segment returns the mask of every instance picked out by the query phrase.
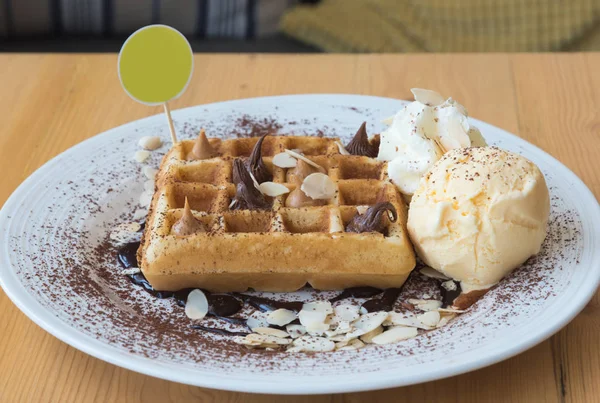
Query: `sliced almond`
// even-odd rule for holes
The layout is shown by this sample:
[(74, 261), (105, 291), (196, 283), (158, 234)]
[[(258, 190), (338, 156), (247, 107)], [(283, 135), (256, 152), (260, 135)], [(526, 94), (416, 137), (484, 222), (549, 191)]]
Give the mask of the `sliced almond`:
[(297, 338), (305, 334), (306, 334), (306, 328), (302, 325), (295, 324), (291, 324), (286, 326), (286, 330), (288, 334), (289, 334), (291, 338)]
[(381, 122), (389, 126), (392, 125), (395, 115), (391, 115), (393, 116), (390, 116), (381, 120)]
[(347, 333), (355, 329), (354, 328), (348, 321), (342, 321), (337, 324), (337, 325), (335, 329), (331, 330), (325, 332), (325, 335), (330, 338), (339, 335)]
[(150, 205), (152, 200), (153, 195), (153, 191), (145, 191), (140, 195), (139, 199), (139, 203), (142, 207), (146, 207)]
[(288, 333), (282, 330), (277, 329), (268, 327), (258, 327), (252, 329), (253, 332), (258, 334), (272, 336), (281, 338), (285, 338), (290, 337)]
[(161, 147), (162, 145), (162, 140), (157, 136), (143, 136), (138, 142), (139, 146), (146, 150), (151, 150), (149, 151), (155, 150)]
[(322, 336), (326, 333), (325, 332), (329, 330), (330, 326), (328, 324), (324, 323), (313, 323), (306, 326), (305, 326), (307, 333), (311, 335), (312, 336)]
[(392, 343), (407, 339), (412, 338), (418, 335), (418, 330), (413, 327), (404, 327), (398, 326), (385, 331), (377, 336), (373, 337), (372, 342), (379, 345)]
[(353, 338), (361, 336), (373, 330), (381, 325), (386, 320), (388, 316), (388, 312), (374, 312), (363, 315), (357, 320), (352, 323), (355, 329), (346, 335), (347, 338)]
[(335, 183), (328, 175), (321, 173), (314, 173), (307, 176), (304, 180), (301, 186), (301, 190), (309, 197), (316, 200), (329, 200), (335, 196), (337, 188)]
[(150, 152), (145, 150), (139, 150), (134, 153), (134, 158), (138, 163), (142, 163), (147, 160), (150, 155)]
[(269, 325), (267, 317), (267, 313), (265, 313), (260, 311), (256, 311), (249, 315), (249, 316), (247, 320), (247, 326), (251, 329), (262, 327), (268, 327)]
[(291, 156), (297, 159), (302, 160), (308, 164), (322, 171), (325, 171), (324, 168), (314, 162), (303, 155), (297, 152), (298, 151), (290, 150), (286, 149), (285, 152), (287, 153)]
[(318, 311), (323, 312), (327, 314), (331, 314), (334, 312), (331, 303), (328, 301), (316, 301), (314, 302), (304, 303), (302, 309), (304, 311)]
[(288, 338), (284, 338), (273, 336), (253, 333), (246, 336), (246, 339), (250, 341), (259, 342), (262, 344), (275, 345), (285, 345), (289, 344), (293, 341)]
[(466, 310), (462, 310), (451, 308), (438, 308), (437, 311), (443, 314), (444, 313), (455, 313), (459, 314), (460, 313), (464, 313), (468, 311)]
[(293, 311), (286, 309), (277, 309), (277, 310), (269, 312), (267, 316), (267, 322), (270, 324), (280, 326), (284, 326), (295, 320), (297, 318), (297, 314)]
[(413, 315), (404, 315), (400, 313), (394, 312), (390, 312), (387, 319), (383, 324), (385, 326), (398, 326), (415, 327), (420, 328), (425, 330), (429, 330), (433, 328), (433, 327), (424, 324)]
[(249, 340), (245, 337), (239, 336), (234, 336), (232, 339), (232, 341), (238, 344), (249, 346), (260, 346), (262, 343), (258, 341), (255, 341)]
[(426, 266), (420, 269), (420, 273), (428, 277), (437, 279), (446, 280), (450, 280), (450, 278), (436, 270), (428, 266)]
[(258, 190), (262, 193), (270, 197), (275, 197), (291, 192), (286, 186), (279, 183), (271, 182), (263, 182), (258, 186)]
[(134, 268), (123, 269), (121, 272), (122, 275), (131, 275), (136, 274), (141, 272), (141, 270), (140, 268), (132, 267)]
[(451, 320), (457, 316), (457, 314), (451, 313), (449, 314), (443, 314), (440, 320), (436, 326), (436, 328), (440, 328), (448, 324)]
[(158, 171), (158, 170), (149, 166), (145, 166), (142, 168), (142, 172), (143, 174), (147, 179), (154, 180)]
[(437, 300), (425, 299), (409, 299), (408, 302), (412, 304), (417, 308), (423, 311), (433, 311), (438, 309), (442, 306), (442, 302)]
[(435, 91), (425, 89), (417, 88), (412, 88), (411, 91), (416, 101), (432, 107), (438, 106), (444, 103), (445, 99), (441, 95)]
[(333, 351), (335, 348), (335, 343), (325, 338), (319, 337), (303, 336), (293, 341), (293, 345), (296, 347), (301, 347), (302, 351), (313, 352), (320, 352)]
[(335, 316), (340, 320), (338, 321), (343, 321), (352, 322), (360, 317), (359, 311), (360, 307), (356, 305), (346, 304), (339, 304), (334, 309)]
[(205, 295), (202, 291), (198, 289), (193, 289), (188, 295), (185, 307), (185, 312), (187, 316), (191, 319), (196, 320), (200, 320), (204, 318), (208, 312), (209, 305), (207, 299)]
[(365, 345), (361, 340), (357, 339), (352, 339), (354, 340), (350, 340), (346, 346), (339, 348), (339, 350), (356, 350), (365, 347)]
[(148, 180), (144, 182), (144, 187), (145, 191), (154, 191), (155, 184), (154, 180)]
[(440, 319), (440, 313), (437, 311), (429, 311), (425, 313), (416, 317), (418, 320), (426, 326), (430, 327), (434, 327), (439, 323)]
[(298, 317), (302, 325), (305, 326), (306, 330), (314, 332), (317, 331), (325, 326), (327, 327), (326, 331), (330, 326), (325, 324), (326, 318), (328, 314), (323, 311), (311, 311), (301, 310), (298, 315)]
[(371, 331), (361, 336), (360, 335), (360, 340), (367, 344), (372, 344), (373, 342), (372, 343), (373, 338), (377, 336), (382, 333), (383, 333), (383, 328), (384, 327), (380, 326)]
[(297, 159), (293, 157), (293, 156), (286, 152), (275, 154), (272, 160), (273, 165), (274, 165), (281, 168), (293, 168), (295, 167), (297, 163)]
[(356, 209), (358, 213), (362, 215), (363, 214), (369, 209), (369, 206), (357, 206)]
[(444, 282), (440, 285), (443, 287), (448, 291), (456, 291), (457, 289), (457, 284), (453, 280), (449, 280)]
[(338, 147), (338, 149), (341, 155), (351, 155), (346, 149), (343, 145), (343, 144), (338, 140), (335, 142)]

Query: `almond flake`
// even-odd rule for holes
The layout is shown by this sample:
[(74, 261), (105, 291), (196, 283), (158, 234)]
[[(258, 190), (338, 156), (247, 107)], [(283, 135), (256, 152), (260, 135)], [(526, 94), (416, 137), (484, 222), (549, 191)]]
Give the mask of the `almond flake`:
[(144, 187), (145, 191), (154, 191), (155, 184), (154, 180), (148, 180), (144, 182)]
[(246, 336), (246, 339), (250, 341), (257, 342), (268, 345), (271, 347), (274, 345), (286, 345), (292, 342), (290, 339), (273, 336), (253, 333)]
[(325, 338), (319, 337), (303, 336), (299, 338), (293, 341), (293, 346), (302, 348), (302, 351), (313, 352), (320, 352), (333, 351), (335, 348), (335, 343)]
[(202, 291), (198, 289), (194, 289), (189, 293), (185, 307), (185, 312), (187, 316), (191, 319), (196, 320), (200, 320), (204, 318), (208, 312), (209, 305), (207, 299), (205, 295)]
[(290, 337), (295, 339), (305, 334), (306, 333), (306, 329), (304, 326), (296, 324), (286, 325), (286, 330)]
[(360, 340), (367, 344), (372, 344), (373, 342), (372, 343), (373, 338), (377, 336), (382, 333), (383, 333), (383, 328), (384, 327), (380, 326), (373, 330), (361, 336), (360, 335)]
[(151, 150), (149, 151), (155, 150), (162, 146), (162, 140), (157, 136), (144, 136), (139, 140), (138, 145), (144, 149), (147, 150)]
[(352, 323), (355, 329), (351, 332), (346, 335), (347, 338), (353, 338), (361, 336), (373, 330), (381, 325), (385, 321), (388, 316), (388, 312), (374, 312), (363, 315), (357, 320)]
[[(323, 311), (308, 311), (304, 309), (299, 312), (298, 317), (302, 325), (305, 326), (307, 331), (315, 331), (315, 329), (321, 328), (325, 323), (327, 317), (327, 313)], [(327, 328), (330, 326), (326, 324)]]
[(348, 345), (349, 344), (349, 340), (342, 340), (340, 341), (335, 343), (335, 346), (336, 350), (337, 350)]
[(148, 213), (148, 210), (144, 208), (140, 208), (135, 211), (133, 216), (132, 219), (135, 220), (140, 220), (147, 217)]
[(392, 325), (397, 326), (415, 327), (427, 330), (429, 330), (433, 328), (424, 324), (413, 315), (406, 316), (400, 313), (394, 312), (390, 312), (388, 318), (383, 324), (384, 326), (388, 326)]
[(392, 115), (388, 117), (381, 120), (381, 122), (389, 126), (392, 125), (395, 115)]
[(343, 145), (338, 139), (336, 142), (335, 142), (341, 155), (351, 155), (346, 149)]
[(412, 88), (411, 91), (414, 96), (415, 100), (416, 101), (426, 105), (434, 107), (442, 104), (446, 101), (440, 94), (434, 91), (425, 89), (416, 88)]
[(144, 207), (146, 207), (150, 205), (152, 200), (153, 195), (153, 191), (145, 191), (140, 195), (139, 200), (139, 204)]
[(340, 352), (342, 350), (356, 350), (366, 346), (365, 345), (361, 340), (357, 339), (352, 339), (354, 340), (350, 340), (346, 346), (339, 348)]
[(244, 337), (240, 336), (234, 336), (232, 339), (232, 341), (238, 344), (249, 346), (260, 346), (261, 344), (261, 342), (257, 341), (253, 341), (249, 340)]
[(442, 306), (442, 302), (437, 300), (413, 299), (409, 299), (408, 302), (412, 304), (417, 308), (424, 311), (433, 311), (438, 309)]
[(309, 197), (316, 200), (328, 200), (334, 197), (337, 189), (335, 182), (327, 175), (322, 173), (314, 173), (307, 176), (304, 180), (301, 186), (301, 190)]
[(303, 155), (297, 152), (298, 151), (290, 150), (287, 149), (284, 151), (294, 158), (302, 160), (308, 164), (322, 171), (325, 171), (324, 168), (314, 162)]
[(150, 152), (145, 150), (138, 150), (140, 151), (136, 151), (134, 155), (134, 159), (139, 163), (142, 163), (147, 160), (150, 155)]
[(334, 309), (335, 316), (340, 320), (338, 321), (343, 321), (352, 322), (360, 317), (359, 311), (360, 307), (356, 305), (346, 304), (339, 304)]
[(263, 182), (258, 186), (258, 190), (262, 193), (270, 197), (275, 197), (291, 192), (286, 186), (279, 183), (271, 182)]
[(280, 326), (284, 326), (295, 320), (297, 316), (295, 312), (287, 309), (277, 309), (277, 310), (269, 312), (267, 316), (267, 322), (270, 324)]
[(438, 279), (445, 280), (449, 280), (451, 279), (438, 271), (430, 267), (426, 266), (420, 269), (420, 273), (428, 277)]
[(141, 270), (140, 268), (132, 267), (134, 268), (123, 269), (121, 272), (122, 275), (131, 275), (136, 274), (141, 272)]
[(466, 310), (462, 310), (450, 308), (438, 308), (437, 311), (443, 313), (464, 313), (468, 311)]
[(372, 342), (379, 345), (392, 343), (407, 339), (412, 338), (418, 335), (418, 330), (413, 327), (403, 327), (399, 326), (390, 329), (372, 338)]
[(334, 330), (327, 331), (326, 330), (325, 335), (330, 338), (339, 335), (347, 333), (355, 329), (354, 328), (348, 321), (341, 321)]
[(252, 329), (253, 332), (258, 334), (277, 337), (281, 338), (285, 338), (290, 337), (288, 333), (282, 330), (277, 329), (268, 327), (258, 327)]
[(142, 172), (144, 176), (148, 179), (154, 180), (158, 171), (158, 170), (149, 166), (145, 166), (142, 168)]
[(419, 321), (425, 325), (425, 326), (434, 327), (439, 323), (440, 319), (440, 313), (436, 311), (429, 311), (425, 313), (416, 317)]
[(446, 314), (442, 316), (440, 320), (436, 326), (436, 328), (440, 328), (446, 325), (455, 317), (456, 317), (456, 314), (450, 313), (452, 314)]
[(284, 152), (274, 155), (274, 156), (272, 160), (273, 165), (274, 165), (281, 168), (294, 168), (297, 164), (297, 159), (293, 157), (293, 156), (286, 152)]
[(329, 330), (330, 326), (328, 324), (324, 323), (311, 323), (313, 324), (305, 325), (307, 333), (311, 335), (312, 336), (320, 336), (324, 335), (325, 332)]
[(262, 327), (268, 327), (269, 325), (267, 318), (267, 313), (265, 313), (260, 311), (256, 311), (249, 315), (249, 316), (247, 320), (247, 326), (251, 329)]
[(323, 312), (327, 314), (331, 314), (334, 312), (331, 303), (328, 301), (316, 301), (314, 302), (304, 303), (302, 309), (304, 311), (318, 311)]

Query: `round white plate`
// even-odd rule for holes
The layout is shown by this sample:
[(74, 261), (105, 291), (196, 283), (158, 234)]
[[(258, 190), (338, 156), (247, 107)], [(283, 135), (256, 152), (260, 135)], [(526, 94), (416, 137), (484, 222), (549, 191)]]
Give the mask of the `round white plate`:
[[(552, 335), (569, 322), (593, 296), (600, 279), (599, 235), (600, 207), (592, 194), (572, 172), (540, 149), (494, 126), (473, 120), (490, 143), (524, 155), (540, 166), (550, 187), (552, 208), (548, 236), (541, 253), (480, 300), (472, 310), (445, 327), (397, 344), (364, 348), (360, 350), (307, 355), (245, 350), (221, 337), (189, 329), (189, 322), (171, 300), (156, 300), (131, 284), (120, 272), (113, 253), (107, 255), (105, 241), (112, 225), (132, 218), (145, 180), (133, 158), (140, 136), (158, 135), (168, 144), (168, 131), (164, 116), (159, 115), (120, 126), (86, 141), (61, 154), (40, 168), (15, 191), (0, 212), (0, 285), (17, 306), (45, 330), (78, 349), (113, 364), (156, 377), (204, 387), (250, 392), (298, 394), (348, 392), (400, 386), (442, 378), (474, 370), (518, 354)], [(210, 136), (228, 137), (253, 130), (250, 121), (260, 121), (264, 128), (278, 128), (281, 133), (341, 136), (346, 143), (365, 119), (370, 133), (382, 130), (381, 120), (399, 110), (404, 101), (357, 95), (295, 95), (232, 101), (183, 109), (173, 113), (180, 138), (191, 138), (204, 126)], [(147, 161), (147, 165), (157, 166), (166, 144)]]

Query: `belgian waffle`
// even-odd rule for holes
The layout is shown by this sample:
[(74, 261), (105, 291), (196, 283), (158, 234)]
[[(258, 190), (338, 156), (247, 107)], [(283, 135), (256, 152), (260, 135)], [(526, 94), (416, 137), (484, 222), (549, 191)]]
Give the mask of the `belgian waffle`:
[[(245, 138), (225, 140), (213, 138), (208, 140), (218, 156), (208, 159), (187, 161), (186, 157), (194, 146), (194, 141), (183, 141), (175, 145), (162, 161), (142, 243), (138, 253), (142, 272), (155, 289), (172, 291), (190, 287), (201, 288), (216, 292), (244, 291), (250, 288), (262, 291), (295, 291), (308, 283), (316, 289), (340, 289), (358, 286), (385, 288), (401, 286), (415, 265), (415, 257), (406, 232), (406, 205), (394, 185), (388, 180), (386, 164), (365, 156), (342, 155), (338, 146), (339, 139), (291, 136), (267, 136), (262, 145), (263, 161), (273, 176), (273, 182), (283, 184), (291, 190), (300, 185), (288, 181), (287, 169), (273, 165), (273, 156), (288, 149), (294, 149), (321, 166), (337, 186), (337, 192), (324, 206), (293, 208), (285, 206), (286, 194), (272, 198), (271, 208), (266, 210), (230, 210), (231, 203), (236, 193), (236, 186), (233, 182), (233, 161), (250, 155), (259, 138)], [(382, 201), (391, 203), (399, 215), (394, 223), (387, 216), (383, 232), (345, 233), (346, 225), (366, 207)], [(186, 197), (195, 217), (207, 228), (207, 232), (183, 236), (171, 234), (171, 227), (182, 215)]]

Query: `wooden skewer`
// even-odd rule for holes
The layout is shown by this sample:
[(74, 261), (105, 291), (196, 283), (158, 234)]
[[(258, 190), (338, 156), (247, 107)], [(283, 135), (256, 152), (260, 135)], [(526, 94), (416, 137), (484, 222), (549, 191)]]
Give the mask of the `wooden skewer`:
[(173, 144), (174, 144), (178, 143), (175, 130), (173, 122), (171, 115), (169, 106), (167, 102), (166, 101), (163, 105), (164, 107), (164, 111), (166, 115), (168, 121), (170, 132), (171, 137)]

